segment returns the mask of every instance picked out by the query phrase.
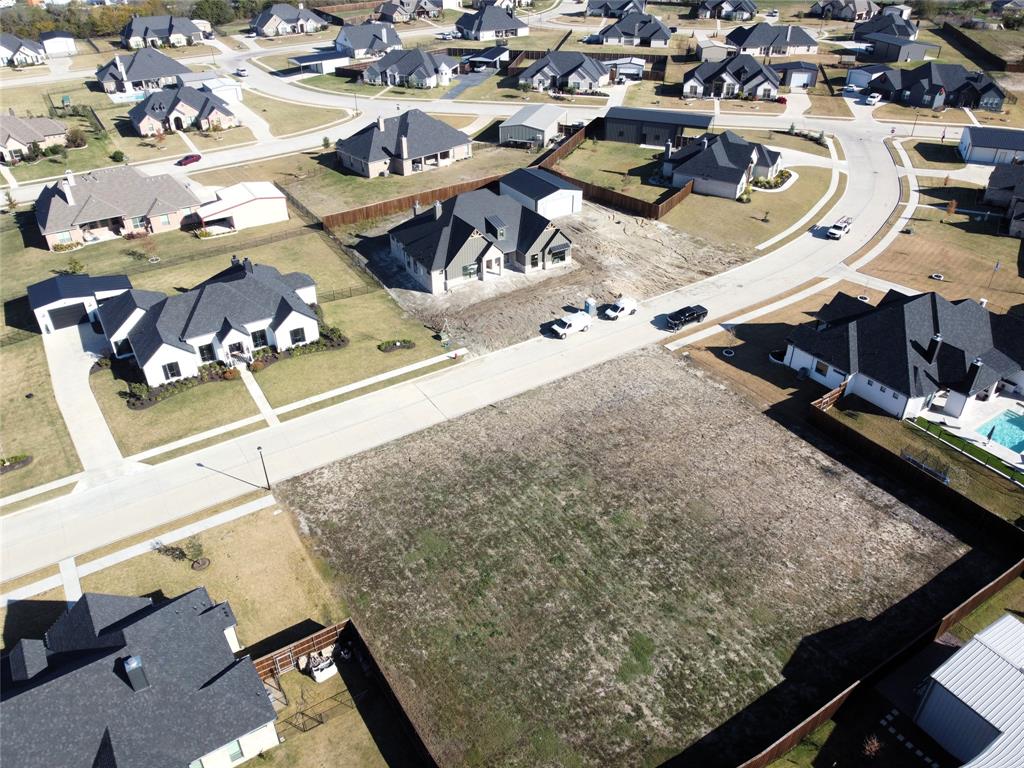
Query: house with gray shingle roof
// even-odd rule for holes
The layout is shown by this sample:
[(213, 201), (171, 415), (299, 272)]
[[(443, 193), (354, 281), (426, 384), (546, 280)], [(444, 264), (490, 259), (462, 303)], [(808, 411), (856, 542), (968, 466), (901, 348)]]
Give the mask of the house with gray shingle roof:
[(372, 63), (363, 71), (362, 79), (365, 83), (377, 85), (402, 85), (417, 88), (430, 88), (448, 86), (460, 63), (456, 59), (440, 54), (427, 52), (419, 48), (408, 50), (396, 50), (388, 52), (380, 59)]
[(670, 145), (666, 145), (661, 172), (663, 177), (670, 179), (672, 186), (681, 187), (692, 181), (695, 193), (735, 200), (739, 197), (749, 182), (756, 178), (772, 178), (779, 172), (780, 154), (760, 144), (748, 141), (728, 130), (721, 134), (707, 133), (690, 141), (674, 152)]
[(700, 0), (696, 7), (696, 18), (709, 19), (713, 18), (740, 21), (745, 21), (753, 18), (757, 12), (757, 7), (753, 0)]
[(386, 119), (379, 115), (375, 123), (336, 143), (336, 151), (341, 167), (359, 175), (372, 178), (392, 173), (407, 175), (449, 165), (455, 162), (472, 157), (472, 140), (467, 135), (444, 122), (430, 116), (418, 109), (412, 109), (396, 117)]
[(402, 41), (392, 24), (376, 21), (367, 21), (358, 25), (346, 25), (341, 28), (335, 40), (335, 49), (339, 54), (353, 58), (363, 58), (371, 56), (379, 56), (394, 50), (402, 49)]
[(984, 195), (984, 203), (1005, 209), (1008, 222), (1008, 233), (1011, 237), (1024, 238), (1024, 165), (1013, 163), (996, 166), (990, 176)]
[(534, 62), (518, 76), (518, 83), (522, 86), (528, 86), (535, 90), (562, 90), (590, 92), (608, 84), (611, 71), (604, 63), (580, 52), (560, 51), (552, 51)]
[(760, 23), (750, 27), (739, 27), (726, 34), (726, 42), (735, 47), (738, 53), (756, 56), (793, 56), (807, 54), (818, 54), (818, 43), (804, 28), (798, 26), (778, 25)]
[(508, 11), (495, 5), (489, 5), (474, 13), (464, 13), (455, 23), (456, 32), (464, 39), (477, 40), (490, 40), (529, 35), (529, 28), (527, 24)]
[(736, 98), (741, 96), (773, 101), (777, 97), (780, 83), (778, 72), (746, 53), (718, 62), (707, 61), (685, 73), (682, 83), (683, 92), (686, 97), (715, 98)]
[(620, 18), (631, 13), (645, 13), (646, 0), (587, 0), (586, 16), (596, 16), (606, 18)]
[(918, 35), (918, 27), (912, 22), (896, 14), (881, 14), (854, 25), (854, 40), (859, 41), (864, 40), (869, 35), (877, 33), (893, 35), (911, 40), (916, 40)]
[(154, 91), (176, 83), (178, 76), (192, 74), (190, 69), (176, 60), (151, 48), (144, 48), (131, 54), (115, 55), (111, 61), (97, 69), (96, 77), (107, 93), (130, 93)]
[(946, 415), (959, 419), (1004, 386), (1024, 393), (1024, 321), (1009, 315), (995, 314), (972, 299), (950, 301), (933, 292), (910, 296), (891, 290), (875, 308), (841, 292), (818, 313), (818, 321), (797, 327), (789, 337), (784, 363), (832, 390), (845, 383), (845, 393), (861, 397), (897, 418), (911, 418), (930, 408), (937, 399)]
[(32, 144), (36, 144), (40, 150), (65, 144), (67, 128), (64, 123), (49, 118), (37, 117), (16, 117), (11, 109), (8, 114), (0, 114), (0, 161), (7, 164), (20, 161), (29, 151)]
[(858, 21), (870, 18), (880, 13), (880, 6), (871, 0), (818, 0), (810, 7), (810, 15), (828, 19), (834, 19), (846, 21)]
[(394, 24), (408, 22), (420, 18), (436, 18), (440, 16), (443, 10), (441, 0), (393, 0), (380, 4), (375, 10), (378, 20)]
[(74, 244), (86, 244), (134, 233), (154, 234), (180, 228), (199, 208), (199, 200), (169, 174), (148, 176), (130, 165), (92, 171), (76, 176), (69, 171), (64, 178), (44, 187), (35, 203), (36, 222), (49, 248)]
[(886, 67), (884, 72), (871, 80), (867, 87), (873, 92), (879, 93), (887, 100), (932, 109), (955, 107), (979, 108), (991, 111), (1001, 111), (1006, 94), (987, 73), (979, 71), (970, 71), (958, 64), (941, 64), (930, 62), (912, 69)]
[(202, 586), (175, 598), (156, 603), (152, 598), (86, 593), (67, 609), (40, 638), (21, 639), (3, 659), (2, 690), (5, 762), (25, 768), (153, 768), (163, 766), (238, 765), (277, 746), (276, 715), (252, 660), (241, 652), (235, 629), (236, 620), (228, 603), (215, 603)]
[(407, 273), (427, 292), (439, 294), (470, 281), (497, 279), (508, 269), (529, 272), (564, 266), (571, 261), (571, 241), (554, 223), (509, 196), (495, 194), (487, 189), (478, 189), (438, 202), (423, 212), (414, 212), (413, 218), (389, 230), (390, 254), (404, 266)]
[(671, 33), (668, 27), (658, 18), (649, 14), (631, 13), (617, 20), (600, 30), (596, 35), (602, 44), (611, 45), (661, 47), (666, 47), (670, 41)]
[(218, 130), (236, 127), (240, 122), (221, 97), (205, 90), (198, 90), (184, 84), (166, 87), (150, 94), (130, 110), (128, 114), (134, 128), (140, 136), (151, 136), (194, 128), (200, 130)]
[(132, 289), (105, 302), (99, 309), (100, 324), (115, 356), (133, 359), (150, 386), (158, 386), (177, 379), (197, 376), (202, 365), (219, 362), (228, 365), (251, 362), (254, 350), (267, 347), (283, 350), (313, 342), (319, 338), (319, 328), (314, 306), (317, 300), (315, 281), (308, 275), (299, 272), (282, 274), (275, 268), (232, 257), (230, 266), (187, 292), (170, 296), (157, 292)]
[(0, 66), (21, 66), (42, 64), (46, 61), (47, 55), (43, 46), (39, 43), (4, 32), (0, 32)]
[(270, 37), (318, 32), (328, 27), (327, 22), (310, 10), (305, 8), (304, 4), (300, 2), (297, 7), (286, 3), (274, 3), (253, 18), (251, 25), (252, 31), (261, 36)]
[(134, 16), (121, 31), (121, 40), (123, 47), (131, 49), (166, 46), (177, 47), (200, 43), (202, 39), (202, 32), (194, 22), (187, 18), (168, 15), (159, 16)]

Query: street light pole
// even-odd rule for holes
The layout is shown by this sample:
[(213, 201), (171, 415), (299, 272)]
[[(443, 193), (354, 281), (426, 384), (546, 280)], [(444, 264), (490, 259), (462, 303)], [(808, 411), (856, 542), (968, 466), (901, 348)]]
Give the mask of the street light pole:
[(256, 450), (258, 451), (260, 458), (265, 478), (265, 484), (266, 490), (271, 491), (271, 486), (268, 475), (264, 457), (261, 446), (257, 446)]

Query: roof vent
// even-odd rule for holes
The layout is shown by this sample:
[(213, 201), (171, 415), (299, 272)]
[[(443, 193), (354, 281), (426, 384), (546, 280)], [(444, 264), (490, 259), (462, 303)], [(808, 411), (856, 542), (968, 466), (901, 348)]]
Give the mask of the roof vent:
[(124, 669), (130, 685), (134, 691), (139, 692), (150, 687), (150, 684), (144, 670), (141, 656), (129, 656), (124, 659)]

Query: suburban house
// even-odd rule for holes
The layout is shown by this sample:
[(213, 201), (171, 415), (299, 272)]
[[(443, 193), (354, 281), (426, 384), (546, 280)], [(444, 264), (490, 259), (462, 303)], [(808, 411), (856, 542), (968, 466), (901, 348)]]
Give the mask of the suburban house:
[(335, 48), (339, 54), (353, 58), (363, 58), (382, 55), (391, 51), (402, 48), (402, 42), (393, 25), (375, 21), (367, 21), (357, 25), (346, 25), (341, 28), (335, 40)]
[(896, 14), (881, 14), (855, 24), (853, 36), (855, 41), (863, 41), (867, 35), (878, 33), (897, 36), (913, 40), (918, 37), (918, 26)]
[(155, 91), (176, 83), (179, 76), (192, 73), (187, 67), (176, 60), (150, 48), (145, 48), (130, 54), (117, 55), (109, 62), (97, 70), (96, 77), (107, 93), (125, 93), (130, 94), (141, 91)]
[(491, 47), (479, 52), (468, 54), (463, 57), (463, 63), (477, 71), (484, 69), (500, 69), (503, 65), (507, 65), (511, 58), (511, 52), (507, 47), (499, 45)]
[(969, 126), (964, 128), (958, 148), (961, 156), (967, 163), (1002, 164), (1024, 162), (1024, 131), (991, 127)]
[(890, 67), (882, 64), (873, 64), (855, 68), (848, 69), (845, 84), (851, 85), (858, 89), (863, 89), (868, 87), (871, 82), (890, 71)]
[(1018, 163), (998, 165), (991, 173), (984, 195), (984, 203), (1005, 209), (1008, 222), (1008, 233), (1011, 237), (1024, 238), (1024, 165)]
[(810, 15), (817, 16), (827, 19), (833, 19), (847, 21), (858, 21), (870, 18), (878, 14), (880, 10), (880, 6), (871, 0), (818, 0), (810, 7)]
[(37, 42), (19, 37), (5, 32), (0, 32), (0, 66), (13, 66), (17, 67), (42, 64), (46, 61), (47, 55), (43, 46)]
[(5, 761), (26, 768), (94, 768), (98, 766), (175, 766), (201, 768), (238, 765), (277, 746), (276, 714), (251, 658), (239, 654), (235, 617), (228, 603), (215, 603), (202, 586), (175, 598), (155, 603), (152, 598), (86, 593), (55, 621), (40, 639), (20, 639), (5, 660), (2, 704), (4, 713)]
[(1019, 765), (1024, 741), (1024, 624), (1011, 613), (1004, 613), (1000, 618), (981, 631), (931, 674), (914, 718), (915, 722), (965, 768), (990, 768)]
[(0, 163), (11, 164), (21, 161), (30, 151), (30, 147), (34, 144), (40, 150), (65, 144), (67, 128), (64, 123), (49, 118), (37, 117), (17, 117), (12, 112), (7, 114), (0, 113)]
[(693, 191), (700, 194), (736, 200), (753, 178), (772, 178), (779, 172), (780, 154), (757, 143), (750, 142), (729, 131), (720, 134), (705, 134), (673, 151), (671, 145), (666, 145), (661, 172), (663, 177), (671, 180), (672, 186), (681, 188), (693, 180)]
[(757, 14), (757, 7), (753, 0), (700, 0), (695, 9), (697, 18), (704, 19), (721, 19), (739, 21), (751, 20)]
[(197, 213), (202, 227), (208, 230), (234, 231), (288, 220), (289, 216), (285, 194), (272, 183), (264, 181), (249, 181), (223, 187), (216, 192), (216, 199), (201, 205)]
[(611, 74), (611, 79), (625, 78), (638, 81), (643, 79), (643, 74), (647, 66), (647, 60), (640, 56), (631, 56), (627, 55), (620, 58), (603, 60), (603, 63), (608, 67)]
[(499, 184), (500, 195), (512, 198), (527, 208), (550, 220), (581, 212), (583, 200), (581, 190), (550, 171), (533, 167), (516, 169), (502, 178)]
[(126, 275), (93, 276), (86, 274), (58, 275), (27, 287), (27, 297), (42, 334), (48, 334), (55, 330), (97, 320), (97, 309), (100, 304), (132, 288), (131, 283)]
[(378, 20), (394, 24), (407, 22), (422, 18), (438, 18), (443, 11), (441, 0), (394, 0), (382, 4), (375, 10)]
[(429, 53), (420, 48), (416, 48), (409, 50), (394, 50), (372, 63), (363, 71), (362, 79), (365, 83), (377, 85), (402, 85), (417, 88), (431, 88), (449, 85), (453, 75), (457, 73), (459, 62), (452, 58), (441, 54)]
[(668, 27), (657, 18), (648, 14), (632, 13), (617, 20), (600, 30), (597, 34), (601, 44), (631, 46), (665, 47), (669, 44), (671, 33)]
[(697, 41), (696, 53), (699, 60), (703, 62), (710, 61), (722, 61), (731, 56), (736, 55), (737, 50), (736, 46), (727, 43), (720, 39), (714, 38), (704, 38)]
[(132, 107), (128, 114), (134, 128), (140, 136), (152, 136), (165, 133), (196, 129), (204, 131), (226, 129), (237, 126), (239, 121), (223, 99), (213, 93), (184, 85), (174, 85), (151, 93), (142, 101)]
[(493, 5), (489, 5), (475, 13), (464, 13), (455, 23), (456, 32), (464, 39), (477, 40), (490, 40), (521, 36), (529, 35), (529, 26), (508, 11)]
[(178, 75), (175, 79), (175, 85), (186, 85), (203, 92), (214, 94), (229, 104), (234, 103), (239, 103), (243, 101), (243, 89), (238, 80), (222, 76), (213, 71), (204, 71)]
[(741, 54), (720, 62), (705, 62), (690, 70), (685, 74), (682, 83), (683, 94), (687, 97), (724, 98), (750, 97), (765, 100), (774, 100), (778, 95), (780, 82), (779, 76), (774, 69), (761, 63), (751, 55)]
[(309, 54), (300, 54), (288, 58), (288, 62), (303, 71), (309, 71), (321, 74), (337, 75), (337, 69), (347, 66), (351, 62), (351, 57), (332, 48), (325, 48)]
[(587, 0), (586, 16), (594, 16), (608, 18), (620, 18), (632, 13), (644, 13), (646, 6), (646, 0)]
[(773, 64), (769, 66), (779, 77), (780, 85), (792, 88), (808, 88), (816, 85), (819, 72), (817, 65), (813, 63), (800, 61), (792, 61)]
[(299, 3), (297, 7), (286, 3), (274, 3), (252, 19), (251, 26), (252, 31), (260, 36), (271, 37), (318, 32), (328, 27), (327, 22), (310, 10), (306, 9), (303, 3)]
[(985, 400), (1004, 385), (1024, 392), (1024, 322), (1012, 316), (993, 313), (974, 300), (964, 299), (951, 302), (934, 292), (908, 296), (891, 290), (875, 308), (841, 292), (818, 312), (816, 322), (797, 327), (789, 337), (784, 363), (830, 389), (845, 385), (845, 394), (858, 396), (897, 418), (911, 418), (930, 408), (934, 402), (941, 403), (942, 414), (959, 419), (976, 401)]
[(40, 34), (40, 41), (48, 58), (55, 58), (71, 56), (77, 54), (77, 44), (72, 34), (64, 31), (49, 31)]
[(133, 49), (167, 46), (177, 47), (199, 43), (203, 40), (202, 32), (193, 21), (187, 18), (168, 15), (160, 16), (134, 16), (121, 31), (121, 40), (123, 47)]
[(980, 71), (970, 71), (958, 64), (939, 64), (932, 62), (910, 69), (889, 68), (869, 83), (870, 90), (879, 93), (887, 100), (912, 106), (936, 109), (947, 107), (964, 107), (998, 111), (1002, 109), (1005, 94), (990, 76)]
[(684, 141), (685, 129), (697, 129), (706, 132), (712, 122), (712, 116), (672, 110), (663, 110), (623, 107), (611, 107), (605, 115), (603, 140), (662, 147), (668, 142), (678, 148)]
[(199, 200), (169, 174), (148, 176), (130, 165), (89, 171), (77, 178), (69, 171), (64, 178), (44, 187), (36, 201), (35, 214), (38, 227), (51, 250), (58, 246), (90, 243), (138, 232), (154, 234), (178, 229), (187, 218), (199, 209)]
[(798, 26), (776, 25), (760, 23), (750, 27), (739, 27), (726, 34), (726, 41), (735, 47), (739, 54), (749, 54), (755, 56), (784, 56), (815, 55), (818, 51), (818, 44), (804, 28)]
[(1009, 12), (1024, 12), (1024, 0), (993, 0), (990, 7), (992, 13), (1000, 15)]
[(318, 319), (313, 307), (317, 300), (315, 283), (309, 275), (297, 272), (282, 274), (275, 268), (232, 257), (230, 266), (189, 291), (170, 296), (157, 292), (131, 289), (103, 303), (98, 312), (100, 323), (114, 355), (119, 358), (131, 358), (142, 372), (147, 383), (155, 387), (178, 379), (197, 376), (202, 365), (218, 362), (228, 365), (251, 362), (254, 350), (268, 346), (283, 350), (313, 342), (319, 338)]
[(480, 9), (488, 5), (495, 5), (504, 9), (511, 11), (518, 7), (527, 7), (533, 4), (532, 0), (473, 0), (471, 6), (475, 9)]
[(905, 37), (883, 33), (871, 33), (863, 36), (863, 42), (870, 43), (870, 48), (865, 54), (864, 58), (875, 61), (886, 62), (924, 61), (928, 58), (937, 58), (941, 49), (941, 45), (915, 40)]
[(604, 63), (582, 53), (576, 52), (552, 51), (535, 61), (518, 76), (518, 83), (539, 91), (552, 90), (561, 90), (590, 92), (608, 84), (610, 76), (608, 67)]
[(534, 147), (543, 147), (553, 141), (560, 132), (559, 126), (568, 123), (568, 117), (565, 109), (556, 105), (548, 104), (526, 105), (499, 125), (499, 144)]
[(449, 165), (472, 156), (472, 140), (465, 134), (417, 109), (411, 109), (395, 117), (386, 119), (379, 115), (377, 122), (336, 143), (337, 156), (342, 167), (359, 175), (371, 178), (392, 173), (407, 175)]
[(549, 220), (510, 197), (496, 194), (487, 189), (479, 189), (458, 195), (443, 202), (438, 201), (424, 212), (414, 212), (413, 218), (389, 230), (390, 253), (404, 265), (407, 273), (427, 292), (438, 294), (469, 281), (499, 278), (506, 268), (528, 273), (570, 263), (571, 242), (560, 229)]

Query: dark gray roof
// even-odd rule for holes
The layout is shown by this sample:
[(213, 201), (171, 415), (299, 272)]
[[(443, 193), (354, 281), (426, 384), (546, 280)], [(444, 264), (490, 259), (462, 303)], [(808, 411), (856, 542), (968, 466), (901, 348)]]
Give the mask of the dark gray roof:
[(749, 54), (742, 54), (717, 62), (710, 61), (702, 63), (688, 72), (683, 79), (684, 84), (694, 78), (702, 84), (713, 81), (726, 73), (737, 80), (741, 85), (745, 85), (760, 77), (778, 87), (779, 83), (779, 76), (772, 68), (763, 64)]
[(774, 63), (769, 66), (777, 73), (782, 73), (793, 70), (810, 71), (816, 71), (818, 67), (813, 63), (802, 61), (793, 61), (787, 62)]
[(133, 290), (105, 303), (100, 309), (100, 320), (106, 330), (111, 333), (123, 324), (128, 303), (148, 310), (127, 335), (139, 365), (144, 365), (164, 343), (191, 352), (197, 351), (186, 341), (201, 335), (221, 332), (226, 328), (243, 328), (245, 324), (273, 317), (272, 329), (293, 311), (314, 319), (316, 314), (295, 292), (296, 288), (314, 284), (311, 277), (301, 273), (283, 275), (273, 267), (235, 259), (231, 266), (187, 292), (167, 297), (156, 293)]
[(873, 42), (877, 42), (900, 47), (906, 47), (915, 45), (930, 48), (938, 49), (940, 46), (936, 44), (913, 40), (909, 38), (892, 34), (877, 32), (864, 34), (861, 39), (865, 41)]
[(191, 73), (190, 69), (176, 60), (152, 48), (143, 48), (133, 53), (117, 56), (97, 70), (97, 79), (102, 83), (110, 81), (121, 81), (122, 77), (118, 68), (116, 59), (120, 59), (125, 69), (124, 81), (156, 80), (162, 78), (168, 78)]
[(990, 175), (987, 188), (1012, 191), (1016, 197), (1024, 197), (1024, 165), (1013, 163), (996, 165)]
[[(910, 397), (922, 397), (946, 388), (969, 395), (977, 393), (1002, 378), (1015, 375), (1024, 365), (1024, 322), (1012, 316), (992, 313), (973, 300), (967, 299), (951, 302), (934, 292), (907, 296), (891, 290), (876, 307), (866, 307), (862, 313), (826, 322), (823, 327), (818, 323), (799, 326), (789, 338), (793, 345), (847, 373), (859, 373)], [(927, 352), (932, 336), (941, 334), (942, 343), (933, 362), (928, 363)], [(970, 379), (970, 366), (976, 358), (982, 363), (976, 379)]]
[(474, 33), (527, 28), (526, 24), (503, 9), (489, 4), (476, 13), (464, 13), (455, 23), (456, 28)]
[[(458, 195), (443, 202), (438, 217), (433, 207), (392, 229), (389, 234), (404, 246), (406, 252), (430, 271), (440, 270), (446, 267), (475, 231), (483, 235), (481, 246), (491, 243), (507, 254), (519, 250), (526, 251), (539, 237), (551, 221), (525, 207), (510, 197), (496, 194), (485, 188)], [(497, 217), (504, 225), (504, 238), (498, 238), (493, 227), (488, 226), (488, 217)]]
[(889, 34), (907, 38), (914, 36), (917, 32), (917, 27), (911, 22), (895, 14), (881, 14), (862, 22), (856, 23), (854, 27), (854, 40), (862, 40), (867, 34), (878, 33)]
[(41, 44), (29, 39), (20, 37), (4, 32), (0, 32), (0, 47), (11, 51), (12, 53), (23, 47), (38, 55), (45, 55), (45, 50)]
[(365, 73), (379, 75), (384, 72), (389, 72), (403, 78), (415, 76), (420, 79), (425, 79), (437, 74), (442, 65), (454, 70), (457, 64), (456, 60), (446, 55), (431, 53), (419, 48), (407, 50), (392, 50), (366, 68)]
[(754, 158), (759, 164), (773, 166), (781, 154), (766, 148), (762, 145), (748, 141), (728, 130), (721, 134), (713, 134), (707, 133), (689, 142), (672, 154), (669, 159), (674, 171), (681, 171), (687, 175), (699, 178), (710, 179), (737, 184), (743, 180)]
[(774, 25), (766, 23), (760, 23), (750, 27), (739, 27), (728, 33), (726, 37), (726, 41), (741, 48), (766, 48), (776, 46), (816, 46), (818, 42), (803, 28), (798, 26), (780, 25)]
[(969, 131), (971, 145), (976, 146), (1020, 151), (1024, 151), (1024, 131), (1003, 128), (971, 126), (963, 130)]
[(467, 61), (483, 61), (492, 62), (510, 55), (510, 51), (507, 47), (498, 45), (476, 53), (469, 54), (465, 57)]
[(378, 123), (371, 124), (346, 139), (340, 139), (336, 145), (338, 151), (348, 154), (365, 162), (371, 162), (400, 155), (401, 137), (406, 137), (410, 156), (417, 158), (471, 143), (471, 138), (444, 122), (430, 116), (418, 109), (412, 109), (396, 117), (384, 120), (384, 131), (380, 130)]
[(662, 110), (626, 107), (611, 107), (605, 115), (605, 120), (614, 119), (706, 129), (711, 126), (712, 116), (702, 115), (673, 110)]
[(972, 89), (981, 95), (994, 92), (1001, 96), (1005, 95), (992, 78), (980, 71), (970, 71), (958, 64), (941, 64), (929, 62), (912, 69), (904, 69), (887, 67), (884, 73), (871, 84), (874, 88), (893, 91), (906, 90), (919, 90), (924, 93), (931, 93), (943, 89), (947, 95), (947, 99), (959, 96), (961, 91)]
[(644, 12), (646, 5), (646, 0), (588, 0), (588, 5), (587, 10), (588, 14), (592, 14), (597, 11), (601, 11), (603, 16), (617, 16), (631, 12)]
[(102, 325), (109, 336), (115, 334), (131, 316), (136, 309), (148, 310), (166, 298), (165, 294), (159, 292), (136, 289), (131, 289), (107, 301), (100, 308), (99, 315)]
[(131, 283), (128, 277), (124, 275), (91, 276), (87, 274), (59, 275), (26, 287), (30, 306), (34, 310), (48, 305), (58, 300), (78, 298), (93, 297), (98, 292), (125, 289), (131, 289)]
[(74, 39), (74, 36), (69, 32), (56, 30), (41, 33), (39, 37), (41, 42), (54, 39)]
[(579, 191), (579, 189), (558, 176), (540, 168), (521, 168), (513, 171), (502, 178), (500, 184), (511, 188), (522, 193), (531, 199), (538, 200), (560, 190)]
[(277, 17), (287, 24), (295, 24), (301, 21), (313, 22), (319, 24), (325, 24), (326, 22), (309, 9), (301, 9), (286, 3), (275, 3), (255, 17), (251, 23), (253, 28), (259, 29), (266, 25), (273, 17)]
[(608, 68), (605, 64), (582, 53), (576, 52), (551, 51), (533, 63), (519, 75), (520, 79), (530, 79), (542, 72), (558, 78), (563, 78), (578, 72), (582, 74), (591, 80), (595, 81), (608, 74)]
[(753, 15), (757, 13), (757, 5), (751, 0), (701, 0), (698, 4), (698, 8), (712, 10), (725, 3), (729, 2), (733, 10), (743, 10)]
[(189, 18), (166, 15), (158, 16), (136, 16), (129, 21), (122, 30), (122, 38), (129, 39), (134, 37), (149, 38), (166, 38), (174, 34), (179, 34), (189, 37), (202, 34), (199, 29)]
[(196, 119), (203, 120), (208, 119), (215, 111), (229, 116), (233, 116), (226, 102), (218, 96), (205, 90), (201, 91), (186, 85), (165, 86), (167, 87), (150, 94), (141, 102), (137, 103), (129, 112), (129, 116), (136, 124), (148, 116), (162, 123), (178, 108), (179, 104), (185, 104), (196, 111)]
[[(203, 587), (158, 605), (147, 598), (86, 594), (56, 621), (46, 634), (42, 650), (38, 641), (25, 643), (27, 653), (15, 652), (10, 656), (27, 658), (31, 664), (3, 664), (3, 734), (5, 761), (23, 768), (182, 768), (198, 758), (274, 720), (276, 716), (250, 658), (236, 659), (223, 632), (237, 623), (227, 603), (215, 604)], [(139, 657), (149, 686), (135, 691), (125, 674), (125, 658)], [(13, 680), (12, 671), (37, 671), (27, 680)]]
[(632, 12), (625, 15), (599, 31), (598, 35), (602, 40), (611, 37), (636, 39), (643, 42), (656, 41), (669, 41), (671, 34), (669, 28), (657, 18), (648, 14)]
[(344, 36), (354, 50), (381, 51), (397, 46), (401, 48), (402, 42), (393, 25), (385, 22), (371, 21), (366, 21), (358, 25), (345, 25), (339, 33), (337, 40)]

